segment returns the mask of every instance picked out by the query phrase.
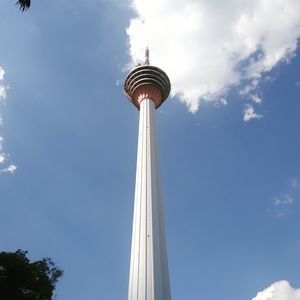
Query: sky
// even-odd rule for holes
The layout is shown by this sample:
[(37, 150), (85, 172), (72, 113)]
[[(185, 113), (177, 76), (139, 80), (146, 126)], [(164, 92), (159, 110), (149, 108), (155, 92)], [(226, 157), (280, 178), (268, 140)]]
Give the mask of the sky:
[(207, 300), (300, 300), (300, 141), (299, 137), (300, 121), (300, 0), (207, 1), (199, 0), (120, 0), (33, 1), (30, 10), (22, 14), (11, 1), (0, 1), (0, 251), (28, 250), (32, 260), (50, 257), (65, 272), (55, 291), (57, 300), (118, 300), (127, 298), (139, 112), (123, 95), (124, 78), (129, 69), (143, 59), (144, 49), (149, 46), (151, 63), (166, 71), (172, 83), (171, 97), (156, 111), (157, 133), (167, 236), (172, 299)]

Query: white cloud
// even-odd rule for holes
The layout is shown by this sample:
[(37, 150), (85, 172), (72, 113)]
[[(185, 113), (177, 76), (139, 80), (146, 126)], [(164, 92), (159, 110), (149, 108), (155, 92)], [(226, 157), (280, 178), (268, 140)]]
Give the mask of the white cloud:
[(0, 137), (0, 164), (4, 163), (4, 162), (6, 158), (5, 153), (4, 154), (2, 150), (3, 150), (4, 139), (1, 135)]
[(243, 120), (246, 122), (254, 119), (259, 119), (263, 117), (262, 115), (258, 114), (254, 111), (254, 109), (251, 105), (247, 104), (245, 107)]
[(219, 104), (225, 106), (228, 104), (227, 100), (224, 98), (220, 98), (218, 101)]
[(1, 170), (2, 173), (15, 173), (16, 169), (17, 171), (17, 166), (15, 165), (8, 165), (10, 166)]
[(300, 186), (300, 179), (295, 177), (289, 179), (289, 183), (285, 191), (285, 192), (278, 196), (272, 197), (271, 201), (272, 201), (271, 207), (267, 210), (276, 217), (282, 217), (287, 216), (292, 214), (293, 212), (294, 203), (299, 200), (298, 199), (298, 189)]
[(258, 104), (262, 102), (261, 96), (260, 98), (257, 94), (253, 94), (255, 95), (251, 95), (250, 97), (252, 101)]
[(244, 86), (239, 92), (240, 95), (243, 96), (248, 96), (252, 92), (256, 90), (259, 84), (259, 80), (257, 79), (253, 79), (250, 83)]
[(252, 300), (300, 300), (300, 289), (296, 289), (292, 287), (291, 286), (288, 281), (283, 280), (274, 283), (269, 287), (262, 291), (257, 294), (255, 298), (252, 298)]
[(4, 153), (0, 153), (0, 164), (4, 163), (6, 158)]
[(297, 83), (296, 81), (295, 86), (300, 86), (300, 81), (298, 82)]
[(222, 107), (227, 106), (228, 104), (228, 102), (226, 98), (222, 97), (223, 98), (219, 98), (215, 100), (214, 105), (219, 108)]
[(273, 201), (274, 206), (283, 205), (288, 205), (293, 203), (294, 202), (294, 198), (288, 194), (285, 195), (281, 197), (275, 197), (274, 199), (274, 203)]
[(257, 79), (253, 79), (250, 83), (245, 85), (239, 92), (239, 95), (246, 97), (253, 101), (254, 103), (259, 104), (262, 102), (262, 98), (257, 94), (260, 81), (256, 78)]
[(0, 69), (0, 80), (3, 80), (4, 78), (5, 72), (3, 68), (1, 66)]
[(166, 71), (172, 83), (172, 94), (179, 96), (180, 100), (186, 104), (191, 112), (196, 112), (201, 101), (216, 101), (223, 96), (232, 86), (245, 85), (254, 80), (258, 82), (262, 79), (265, 73), (270, 71), (281, 62), (288, 62), (294, 54), (297, 47), (297, 39), (300, 35), (300, 0), (227, 0), (221, 1), (213, 0), (209, 1), (203, 0), (131, 0), (132, 6), (137, 15), (130, 23), (127, 32), (129, 39), (129, 51), (134, 64), (144, 57), (144, 48), (149, 45), (152, 62)]
[(3, 82), (5, 73), (4, 69), (1, 66), (0, 69), (0, 103), (6, 99), (6, 95), (7, 87)]
[(300, 187), (300, 179), (298, 178), (292, 178), (291, 181), (291, 187), (294, 189), (296, 189)]
[(0, 83), (0, 102), (5, 100), (6, 98), (6, 87)]
[[(3, 68), (1, 66), (0, 69), (0, 106), (5, 101), (6, 97), (6, 92), (8, 88), (4, 83), (4, 78), (5, 72)], [(8, 156), (7, 154), (3, 152), (4, 139), (1, 135), (0, 138), (0, 164), (2, 164), (7, 160)], [(6, 168), (0, 169), (0, 173), (14, 173), (16, 170), (16, 166), (14, 165), (10, 165)], [(0, 127), (3, 123), (3, 118), (1, 114), (0, 115)]]

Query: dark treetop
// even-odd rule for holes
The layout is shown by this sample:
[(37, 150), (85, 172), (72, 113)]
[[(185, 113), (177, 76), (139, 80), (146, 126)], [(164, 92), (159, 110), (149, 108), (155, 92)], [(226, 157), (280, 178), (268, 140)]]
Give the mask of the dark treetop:
[(0, 300), (51, 300), (52, 298), (56, 283), (63, 273), (59, 268), (58, 269), (50, 258), (44, 258), (41, 260), (31, 262), (26, 256), (28, 251), (17, 250), (16, 252), (0, 252)]
[(19, 7), (22, 11), (27, 11), (25, 10), (29, 9), (31, 2), (31, 0), (18, 0), (16, 3), (17, 7), (18, 5)]

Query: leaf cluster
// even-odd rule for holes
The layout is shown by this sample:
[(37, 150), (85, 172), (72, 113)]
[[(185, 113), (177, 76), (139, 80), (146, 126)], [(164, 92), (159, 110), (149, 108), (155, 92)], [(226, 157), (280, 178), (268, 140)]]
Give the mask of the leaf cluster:
[(52, 260), (49, 258), (44, 258), (40, 260), (32, 262), (26, 256), (28, 252), (19, 249), (15, 252), (0, 252), (0, 300), (51, 300), (56, 283), (63, 274), (63, 271), (56, 267)]
[(31, 0), (19, 0), (16, 2), (16, 6), (19, 6), (20, 10), (25, 11), (28, 9), (29, 9), (29, 8), (31, 4)]

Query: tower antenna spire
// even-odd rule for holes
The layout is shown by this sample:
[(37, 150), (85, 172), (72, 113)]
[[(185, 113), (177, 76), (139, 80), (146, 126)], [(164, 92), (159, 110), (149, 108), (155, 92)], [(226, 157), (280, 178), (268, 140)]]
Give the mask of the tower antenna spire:
[(148, 57), (150, 57), (149, 53), (149, 49), (147, 45), (145, 52), (145, 65), (150, 65), (150, 58)]

